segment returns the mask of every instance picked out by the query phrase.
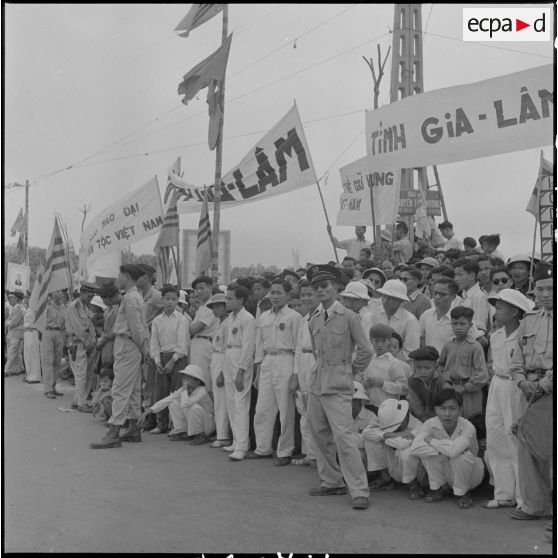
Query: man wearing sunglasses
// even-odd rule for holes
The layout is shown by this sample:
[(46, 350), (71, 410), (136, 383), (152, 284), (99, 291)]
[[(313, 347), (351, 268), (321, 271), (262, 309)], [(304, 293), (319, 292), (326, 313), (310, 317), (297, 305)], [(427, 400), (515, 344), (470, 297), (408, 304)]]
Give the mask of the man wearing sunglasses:
[[(309, 324), (313, 351), (316, 359), (316, 365), (309, 375), (308, 386), (309, 390), (307, 413), (307, 422), (310, 433), (315, 443), (318, 470), (322, 486), (310, 489), (309, 494), (313, 496), (344, 494), (349, 490), (353, 509), (367, 509), (369, 504), (369, 491), (366, 472), (355, 437), (351, 429), (353, 424), (352, 411), (352, 399), (354, 388), (351, 361), (355, 345), (371, 359), (373, 349), (356, 314), (341, 304), (337, 299), (338, 286), (341, 281), (339, 270), (330, 265), (316, 265), (309, 268), (307, 276), (316, 291), (321, 307), (311, 318)], [(336, 454), (340, 460), (337, 464)]]

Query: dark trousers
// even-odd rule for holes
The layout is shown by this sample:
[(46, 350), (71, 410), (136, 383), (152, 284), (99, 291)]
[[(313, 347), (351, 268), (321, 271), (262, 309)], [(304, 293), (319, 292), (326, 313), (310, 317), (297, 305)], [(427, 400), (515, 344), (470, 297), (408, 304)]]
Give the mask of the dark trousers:
[[(183, 370), (187, 364), (187, 358), (183, 357), (175, 363), (171, 374), (162, 374), (158, 369), (156, 372), (154, 390), (154, 403), (166, 397), (172, 392), (178, 389), (182, 384), (182, 375), (177, 372)], [(169, 414), (168, 409), (158, 412), (156, 418), (158, 427), (164, 432), (168, 430), (169, 422)], [(167, 364), (172, 357), (174, 353), (161, 353), (160, 356), (163, 367)]]

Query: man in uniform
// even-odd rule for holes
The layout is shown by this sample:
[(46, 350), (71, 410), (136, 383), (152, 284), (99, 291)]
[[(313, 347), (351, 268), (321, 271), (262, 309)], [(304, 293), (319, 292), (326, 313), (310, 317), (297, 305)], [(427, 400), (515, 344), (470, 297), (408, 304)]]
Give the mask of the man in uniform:
[(206, 390), (212, 391), (212, 386), (210, 370), (210, 366), (212, 351), (212, 337), (219, 324), (219, 320), (214, 315), (211, 309), (205, 305), (212, 296), (213, 280), (208, 276), (201, 276), (192, 281), (192, 287), (201, 303), (189, 327), (191, 339), (190, 350), (190, 364), (195, 364), (201, 368), (204, 374)]
[(315, 265), (308, 269), (307, 276), (315, 288), (322, 308), (310, 318), (309, 326), (316, 363), (309, 376), (308, 385), (309, 392), (307, 414), (308, 427), (315, 444), (318, 470), (322, 485), (310, 490), (308, 494), (315, 496), (345, 494), (348, 486), (354, 509), (367, 509), (369, 493), (366, 471), (362, 461), (356, 438), (353, 433), (352, 400), (354, 389), (351, 360), (355, 345), (372, 357), (373, 351), (358, 317), (337, 300), (337, 287), (340, 281), (340, 271), (331, 265)]
[(4, 376), (17, 375), (24, 371), (24, 367), (22, 358), (23, 340), (23, 322), (25, 309), (22, 303), (24, 292), (16, 291), (8, 294), (8, 301), (11, 307), (9, 316), (6, 322), (7, 336), (6, 334), (7, 350), (7, 359), (4, 370)]
[(541, 263), (534, 274), (535, 296), (538, 311), (527, 313), (517, 331), (517, 341), (511, 362), (510, 375), (525, 396), (529, 406), (522, 417), (512, 429), (519, 441), (518, 454), (519, 491), (523, 500), (521, 507), (511, 512), (511, 517), (520, 520), (529, 520), (541, 518), (552, 514), (552, 481), (553, 435), (553, 347), (554, 333), (553, 328), (554, 282), (552, 264)]
[[(142, 315), (143, 299), (136, 286), (136, 281), (146, 272), (137, 266), (132, 264), (121, 265), (118, 280), (118, 287), (125, 291), (113, 329), (116, 336), (114, 344), (114, 380), (112, 388), (112, 414), (109, 420), (109, 429), (100, 442), (90, 444), (91, 448), (98, 449), (121, 447), (121, 441), (130, 441), (137, 442), (141, 441), (141, 434), (136, 421), (142, 415), (141, 400), (141, 364), (148, 352), (148, 341), (146, 329)], [(129, 424), (129, 430), (121, 437), (118, 432), (127, 419)]]
[(96, 344), (95, 333), (95, 328), (90, 317), (88, 306), (99, 287), (94, 284), (81, 282), (78, 298), (70, 304), (66, 312), (65, 328), (68, 335), (68, 342), (71, 368), (75, 379), (75, 389), (72, 407), (82, 412), (92, 413), (92, 407), (87, 405), (87, 380), (88, 358)]
[(50, 399), (56, 399), (56, 396), (62, 396), (62, 393), (56, 391), (56, 387), (57, 375), (60, 369), (64, 342), (65, 323), (66, 315), (66, 309), (63, 303), (63, 296), (61, 291), (54, 291), (52, 294), (52, 300), (47, 306), (45, 312), (45, 321), (41, 339), (41, 357), (44, 391), (44, 395)]
[[(140, 263), (136, 266), (144, 272), (142, 276), (137, 280), (136, 286), (143, 298), (143, 305), (142, 316), (147, 329), (148, 340), (150, 339), (153, 319), (163, 311), (163, 302), (161, 293), (154, 285), (154, 278), (156, 271), (153, 267), (147, 264)], [(144, 409), (154, 404), (154, 397), (156, 370), (156, 364), (149, 354), (142, 365), (143, 389), (143, 401)], [(143, 428), (144, 431), (153, 431), (158, 429), (155, 414), (150, 414)]]

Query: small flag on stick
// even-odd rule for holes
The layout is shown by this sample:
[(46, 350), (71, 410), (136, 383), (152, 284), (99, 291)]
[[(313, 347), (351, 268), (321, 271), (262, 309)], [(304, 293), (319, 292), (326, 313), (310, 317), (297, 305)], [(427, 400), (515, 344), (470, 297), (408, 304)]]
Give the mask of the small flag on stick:
[(26, 225), (26, 220), (23, 211), (21, 207), (19, 212), (14, 223), (11, 228), (10, 235), (12, 237), (19, 233), (23, 233), (25, 229)]
[(553, 177), (553, 163), (543, 158), (543, 153), (541, 150), (539, 173), (533, 190), (527, 206), (526, 211), (531, 213), (536, 218), (537, 222), (540, 222), (540, 206), (539, 199), (540, 191), (549, 189), (548, 185), (545, 188), (545, 182)]
[(200, 218), (197, 244), (196, 263), (196, 273), (199, 274), (206, 271), (210, 268), (211, 262), (212, 238), (208, 207), (207, 191), (204, 191), (204, 200)]

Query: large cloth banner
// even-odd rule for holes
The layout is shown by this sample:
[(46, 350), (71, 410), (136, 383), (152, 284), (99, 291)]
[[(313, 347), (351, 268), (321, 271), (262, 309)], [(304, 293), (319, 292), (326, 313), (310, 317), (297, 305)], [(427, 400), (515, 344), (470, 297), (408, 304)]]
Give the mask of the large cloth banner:
[(540, 147), (553, 144), (554, 108), (553, 103), (553, 66), (549, 64), (532, 69), (470, 84), (446, 88), (411, 96), (378, 109), (366, 112), (366, 148), (370, 163), (378, 169), (421, 167), (436, 164), (442, 164)]
[[(341, 183), (343, 187), (343, 192), (340, 197), (340, 207), (335, 224), (343, 226), (354, 226), (385, 225), (394, 223), (398, 212), (400, 191), (400, 180), (401, 172), (399, 168), (377, 171), (370, 168), (366, 156), (340, 169)], [(372, 188), (374, 211), (374, 223), (372, 219), (371, 200), (371, 188)]]
[[(253, 147), (237, 166), (222, 177), (221, 202), (221, 209), (232, 207), (286, 193), (316, 183), (315, 171), (298, 111), (295, 104), (283, 118), (263, 137)], [(204, 187), (194, 187), (175, 174), (169, 172), (169, 181), (178, 189), (179, 199), (177, 206), (180, 214), (201, 213)], [(208, 200), (211, 205), (214, 198), (214, 186), (209, 186), (208, 191)]]
[(157, 178), (153, 177), (150, 181), (107, 208), (89, 223), (80, 238), (81, 246), (86, 249), (88, 263), (106, 254), (127, 248), (130, 244), (149, 236), (159, 233), (163, 223), (163, 210)]

